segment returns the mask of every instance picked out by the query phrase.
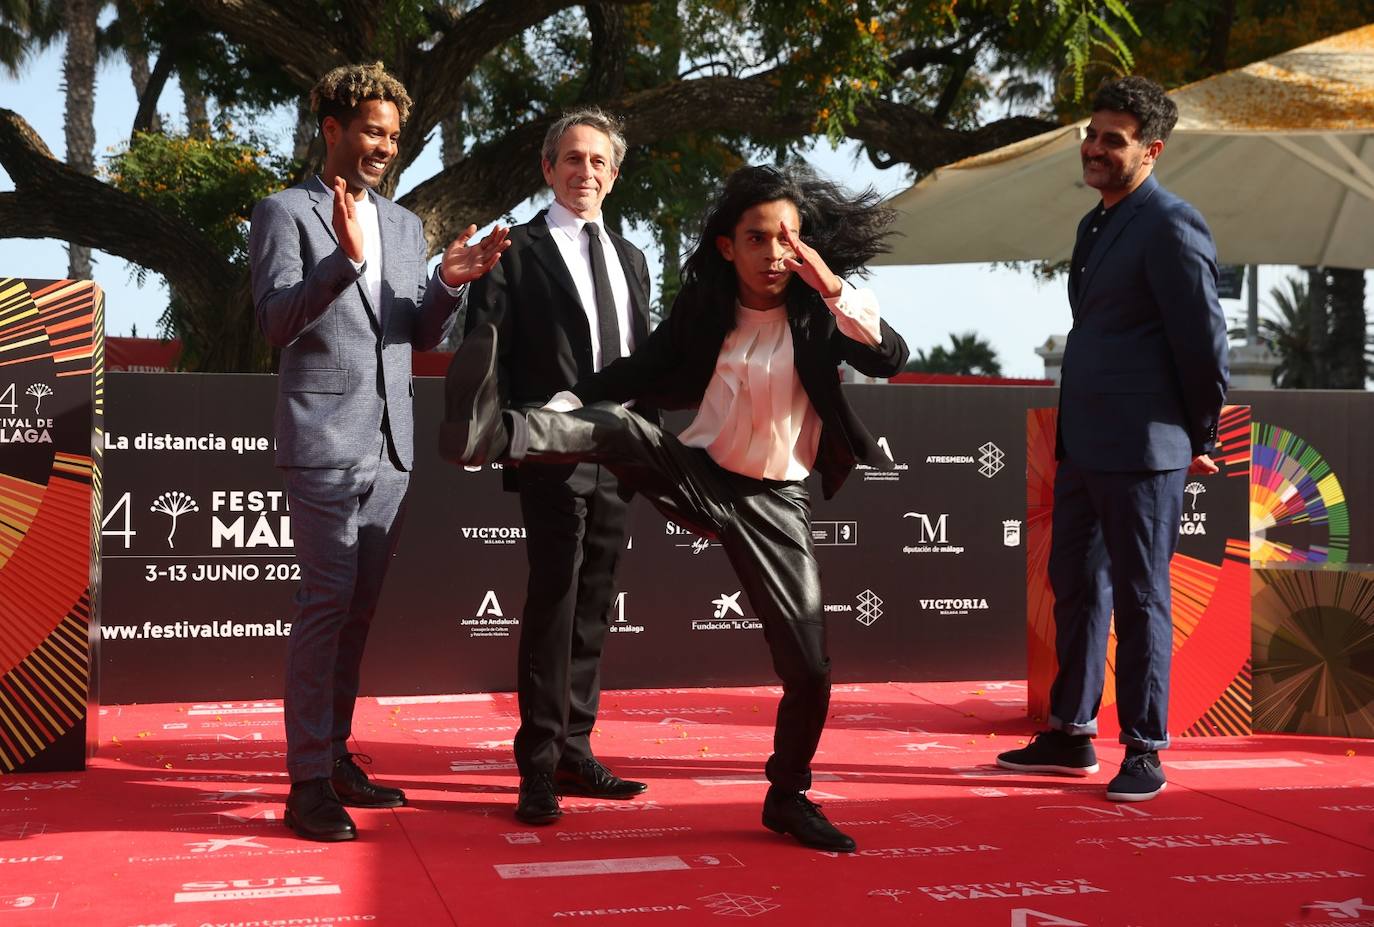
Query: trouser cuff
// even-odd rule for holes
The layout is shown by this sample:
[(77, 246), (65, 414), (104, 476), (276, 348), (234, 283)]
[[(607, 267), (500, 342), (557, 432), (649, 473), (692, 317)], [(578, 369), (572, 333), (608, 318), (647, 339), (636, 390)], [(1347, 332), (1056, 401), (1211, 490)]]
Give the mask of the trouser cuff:
[(1082, 723), (1066, 722), (1052, 714), (1048, 718), (1048, 726), (1054, 730), (1058, 730), (1070, 735), (1081, 735), (1096, 736), (1098, 732), (1098, 720), (1094, 718)]

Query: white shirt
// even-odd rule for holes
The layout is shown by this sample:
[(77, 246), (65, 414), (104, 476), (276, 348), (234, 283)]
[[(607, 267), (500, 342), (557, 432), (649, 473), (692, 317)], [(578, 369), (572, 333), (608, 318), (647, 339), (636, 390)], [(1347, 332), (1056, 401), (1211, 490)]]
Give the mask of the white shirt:
[(632, 329), (629, 285), (618, 254), (607, 233), (601, 215), (592, 220), (582, 219), (556, 201), (549, 207), (545, 218), (561, 256), (569, 271), (587, 319), (591, 342), (593, 369), (600, 370), (603, 365), (588, 236), (583, 233), (583, 226), (590, 221), (599, 227), (601, 244), (613, 295), (620, 336), (620, 356), (628, 356), (634, 348)]
[(365, 196), (360, 200), (355, 201), (355, 215), (362, 231), (364, 250), (364, 259), (362, 264), (364, 288), (373, 309), (381, 313), (382, 254), (381, 239), (377, 207), (371, 192), (365, 191)]
[(762, 311), (737, 306), (735, 327), (726, 335), (694, 421), (678, 437), (685, 446), (704, 448), (713, 460), (723, 468), (749, 477), (774, 480), (802, 480), (812, 471), (822, 425), (796, 372), (792, 336), (785, 305)]

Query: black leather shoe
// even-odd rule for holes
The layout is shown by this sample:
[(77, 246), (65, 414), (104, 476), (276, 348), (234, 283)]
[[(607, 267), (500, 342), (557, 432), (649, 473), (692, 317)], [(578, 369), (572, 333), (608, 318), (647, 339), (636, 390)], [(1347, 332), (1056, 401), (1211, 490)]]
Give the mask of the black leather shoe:
[(832, 825), (820, 810), (820, 806), (806, 798), (804, 792), (796, 792), (770, 787), (765, 799), (762, 816), (763, 825), (776, 833), (793, 835), (804, 845), (816, 849), (834, 852), (853, 852), (856, 848), (855, 841)]
[(371, 764), (371, 758), (362, 754), (346, 753), (335, 761), (331, 782), (339, 801), (345, 806), (380, 809), (401, 807), (407, 804), (403, 790), (380, 785), (370, 780), (354, 759), (359, 756), (365, 763)]
[(445, 378), (445, 415), (440, 427), (439, 452), (444, 459), (459, 465), (480, 465), (502, 457), (509, 443), (499, 399), (497, 373), (497, 331), (492, 323), (484, 323), (466, 335), (452, 359)]
[(554, 786), (553, 775), (542, 772), (521, 777), (518, 801), (515, 811), (515, 817), (523, 823), (535, 825), (549, 824), (558, 819), (562, 814)]
[(559, 766), (554, 775), (557, 794), (617, 800), (629, 799), (646, 791), (648, 787), (646, 783), (619, 778), (594, 758), (587, 758), (572, 766)]
[(340, 802), (328, 778), (317, 778), (292, 784), (286, 801), (285, 824), (297, 835), (306, 839), (325, 842), (346, 841), (356, 839), (357, 833), (354, 823)]

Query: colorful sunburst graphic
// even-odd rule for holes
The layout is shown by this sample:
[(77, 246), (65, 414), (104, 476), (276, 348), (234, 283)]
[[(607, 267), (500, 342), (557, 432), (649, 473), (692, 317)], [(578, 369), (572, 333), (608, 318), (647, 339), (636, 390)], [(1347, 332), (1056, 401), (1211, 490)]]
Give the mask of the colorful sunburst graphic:
[(1283, 428), (1253, 421), (1251, 439), (1252, 457), (1250, 495), (1251, 562), (1256, 565), (1277, 562), (1311, 562), (1344, 563), (1348, 559), (1350, 535), (1349, 514), (1343, 489), (1325, 458), (1302, 438)]

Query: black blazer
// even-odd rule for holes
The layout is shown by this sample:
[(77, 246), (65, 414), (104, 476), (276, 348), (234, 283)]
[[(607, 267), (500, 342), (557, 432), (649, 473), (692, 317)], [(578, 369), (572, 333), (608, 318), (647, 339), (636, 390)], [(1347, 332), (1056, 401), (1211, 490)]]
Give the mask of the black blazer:
[[(503, 405), (537, 406), (594, 372), (589, 325), (574, 283), (545, 218), (543, 210), (529, 222), (510, 229), (510, 245), (491, 271), (471, 284), (464, 332), (468, 332), (489, 321), (498, 329), (498, 382)], [(647, 263), (642, 253), (624, 238), (607, 230), (628, 281), (634, 344), (643, 345), (648, 337), (650, 283)], [(514, 489), (513, 480), (506, 479), (506, 489)], [(506, 476), (513, 477), (514, 470), (507, 467)]]
[[(1197, 455), (1214, 452), (1217, 426), (1229, 379), (1226, 323), (1216, 293), (1217, 270), (1214, 244), (1206, 223), (1196, 209), (1149, 178), (1116, 206), (1116, 214), (1085, 261), (1076, 290), (1070, 277), (1069, 294), (1074, 319), (1062, 363), (1057, 453), (1088, 469), (1107, 471), (1164, 470), (1185, 468)], [(1079, 223), (1080, 240), (1097, 210)]]
[[(887, 377), (901, 370), (909, 355), (905, 341), (885, 322), (881, 322), (881, 344), (873, 349), (842, 335), (819, 294), (801, 284), (789, 293), (789, 323), (793, 339), (794, 362), (801, 382), (822, 423), (816, 462), (825, 498), (833, 497), (857, 462), (888, 470), (894, 465), (850, 407), (842, 391), (836, 367), (842, 360), (869, 376)], [(629, 357), (618, 359), (599, 373), (583, 379), (573, 389), (584, 404), (602, 401), (624, 402), (633, 398), (661, 409), (697, 408), (715, 369), (718, 355), (734, 319), (697, 286), (688, 286), (678, 294), (668, 318)]]

